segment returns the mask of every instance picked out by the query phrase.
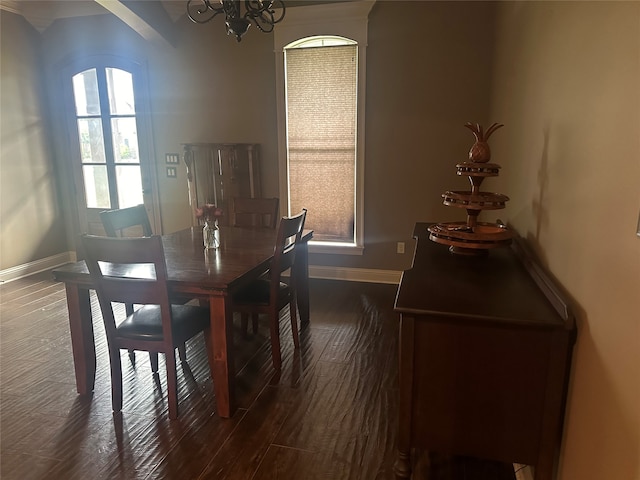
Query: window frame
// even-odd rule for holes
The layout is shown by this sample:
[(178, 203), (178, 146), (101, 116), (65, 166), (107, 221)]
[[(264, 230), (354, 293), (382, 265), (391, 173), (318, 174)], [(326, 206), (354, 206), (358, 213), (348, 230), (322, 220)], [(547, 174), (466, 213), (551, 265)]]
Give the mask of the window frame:
[(366, 77), (366, 58), (368, 15), (376, 0), (295, 7), (287, 9), (287, 15), (274, 31), (274, 46), (276, 61), (276, 89), (278, 140), (279, 186), (281, 203), (286, 209), (286, 213), (291, 214), (288, 193), (288, 181), (286, 111), (284, 52), (285, 47), (304, 38), (322, 36), (338, 36), (357, 42), (358, 54), (357, 87), (357, 127), (355, 197), (355, 244), (321, 242), (309, 241), (309, 252), (317, 253), (363, 255), (364, 246), (364, 179), (365, 157), (365, 111)]

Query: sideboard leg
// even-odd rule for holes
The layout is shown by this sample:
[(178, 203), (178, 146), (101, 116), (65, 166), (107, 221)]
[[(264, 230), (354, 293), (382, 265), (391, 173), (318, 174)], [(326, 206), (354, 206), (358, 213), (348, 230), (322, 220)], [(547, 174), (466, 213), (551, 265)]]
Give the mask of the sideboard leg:
[(411, 479), (411, 466), (410, 453), (398, 450), (396, 460), (394, 464), (394, 470), (397, 480), (406, 479)]

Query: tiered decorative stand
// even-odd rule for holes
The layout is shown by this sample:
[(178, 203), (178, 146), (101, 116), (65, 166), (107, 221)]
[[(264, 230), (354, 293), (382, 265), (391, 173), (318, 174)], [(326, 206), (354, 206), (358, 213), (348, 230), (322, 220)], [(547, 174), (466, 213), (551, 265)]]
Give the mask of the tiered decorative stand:
[(500, 166), (493, 163), (488, 163), (491, 157), (491, 151), (487, 142), (492, 133), (504, 125), (495, 123), (484, 132), (483, 127), (478, 124), (468, 123), (464, 125), (473, 132), (476, 140), (469, 153), (469, 161), (461, 163), (456, 165), (458, 175), (468, 177), (471, 184), (471, 191), (448, 191), (442, 194), (444, 205), (467, 209), (467, 222), (448, 222), (431, 225), (428, 229), (430, 234), (429, 239), (437, 243), (449, 245), (449, 251), (456, 254), (475, 255), (487, 254), (488, 249), (506, 246), (511, 243), (512, 233), (508, 227), (500, 222), (496, 223), (477, 222), (478, 217), (481, 211), (503, 209), (509, 198), (505, 195), (497, 193), (480, 192), (480, 187), (485, 178), (499, 175)]

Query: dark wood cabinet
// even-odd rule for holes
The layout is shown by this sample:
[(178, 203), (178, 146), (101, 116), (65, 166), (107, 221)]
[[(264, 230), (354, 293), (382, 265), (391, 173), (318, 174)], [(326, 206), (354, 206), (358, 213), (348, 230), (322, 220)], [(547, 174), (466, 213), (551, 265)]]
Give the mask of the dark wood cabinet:
[(438, 453), (467, 456), (534, 466), (535, 480), (551, 480), (557, 467), (572, 350), (576, 334), (574, 315), (565, 296), (528, 251), (523, 239), (515, 238), (511, 247), (490, 250), (485, 256), (456, 255), (428, 239), (427, 223), (417, 223), (414, 232), (417, 243), (412, 268), (404, 272), (397, 293), (395, 309), (400, 315), (400, 390), (398, 455), (395, 468), (397, 478), (411, 478), (411, 449), (415, 447)]
[[(232, 143), (188, 143), (183, 145), (184, 152), (183, 156), (187, 169), (187, 174), (190, 204), (194, 212), (196, 207), (207, 203), (214, 204), (222, 208), (226, 212), (220, 222), (224, 225), (229, 217), (228, 206), (229, 199), (233, 197), (261, 197), (259, 159), (260, 150), (258, 144)], [(193, 224), (198, 224), (194, 213)]]

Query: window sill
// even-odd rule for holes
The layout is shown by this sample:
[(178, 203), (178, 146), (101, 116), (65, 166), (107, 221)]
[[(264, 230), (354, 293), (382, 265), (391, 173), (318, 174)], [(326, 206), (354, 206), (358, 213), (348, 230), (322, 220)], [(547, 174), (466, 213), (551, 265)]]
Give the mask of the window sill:
[(309, 253), (316, 254), (325, 254), (348, 255), (363, 255), (364, 247), (351, 244), (328, 243), (310, 241), (308, 247)]

